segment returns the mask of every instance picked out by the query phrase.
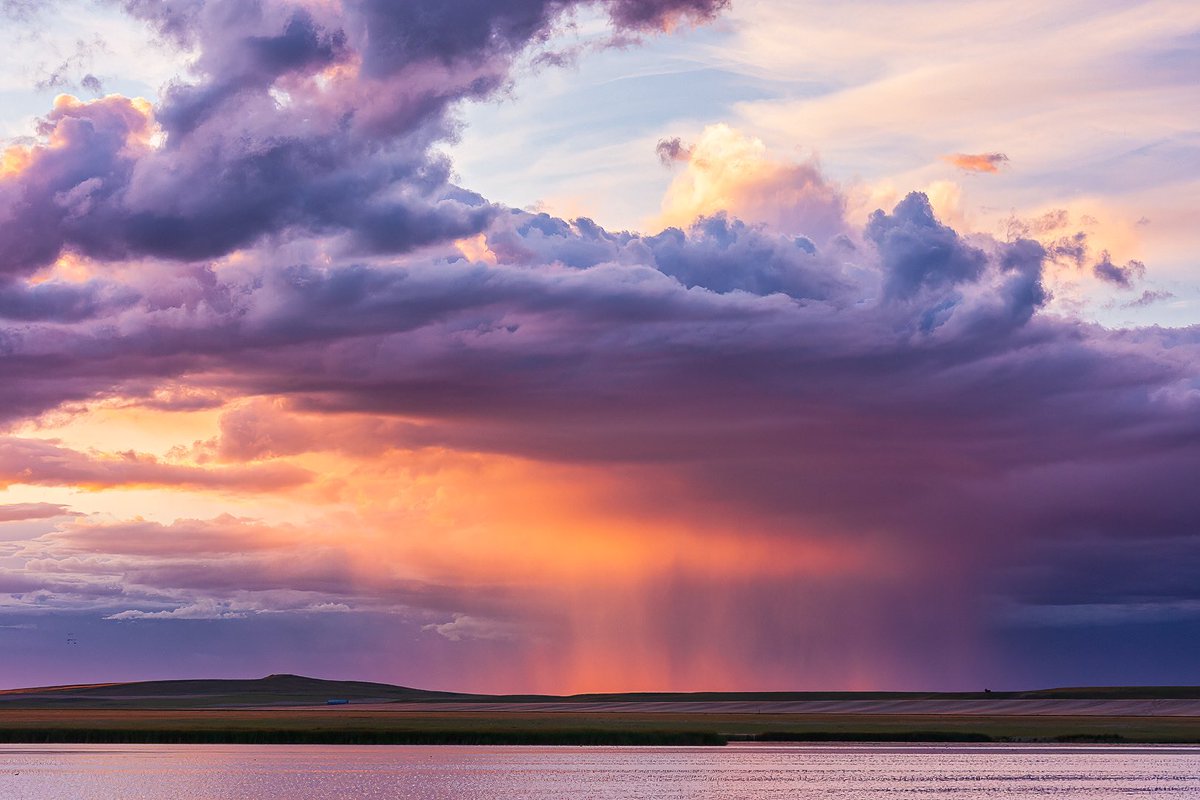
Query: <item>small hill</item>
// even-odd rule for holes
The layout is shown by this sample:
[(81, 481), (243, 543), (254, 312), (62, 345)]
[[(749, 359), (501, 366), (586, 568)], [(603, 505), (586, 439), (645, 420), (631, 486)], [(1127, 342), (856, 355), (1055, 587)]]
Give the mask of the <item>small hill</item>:
[(469, 696), (443, 692), (434, 692), (380, 683), (326, 680), (294, 675), (280, 674), (259, 679), (237, 680), (176, 680), (65, 686), (0, 691), (0, 707), (47, 708), (63, 707), (88, 708), (249, 708), (320, 705), (334, 699), (360, 703), (425, 702), (465, 699)]

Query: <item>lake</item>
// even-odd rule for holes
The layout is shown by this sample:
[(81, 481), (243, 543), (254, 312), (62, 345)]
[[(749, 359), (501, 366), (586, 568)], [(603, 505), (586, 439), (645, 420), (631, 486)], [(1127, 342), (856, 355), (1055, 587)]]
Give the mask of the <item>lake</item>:
[(918, 798), (1036, 798), (1058, 800), (1104, 800), (1117, 797), (1200, 798), (1200, 747), (1167, 746), (877, 745), (737, 745), (721, 748), (219, 746), (1, 745), (0, 750), (0, 798), (7, 800), (176, 800), (322, 800), (364, 798), (395, 800), (459, 800), (588, 798), (592, 800), (739, 800), (824, 798), (908, 800)]

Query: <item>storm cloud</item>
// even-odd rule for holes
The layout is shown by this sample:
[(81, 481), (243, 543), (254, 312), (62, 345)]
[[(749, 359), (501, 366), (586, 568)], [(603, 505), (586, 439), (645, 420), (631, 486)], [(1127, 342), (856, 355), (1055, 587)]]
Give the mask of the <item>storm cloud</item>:
[[(759, 664), (765, 680), (840, 679), (839, 663), (885, 661), (906, 681), (937, 651), (1008, 627), (1093, 624), (1138, 613), (1193, 619), (1200, 502), (1190, 485), (1200, 470), (1200, 328), (1113, 329), (1048, 311), (1047, 269), (1058, 260), (1084, 264), (1085, 238), (1041, 244), (1020, 231), (1009, 240), (954, 229), (918, 191), (853, 223), (845, 195), (812, 161), (769, 170), (756, 197), (780, 206), (779, 214), (698, 213), (687, 223), (651, 232), (615, 231), (594, 220), (509, 208), (459, 185), (439, 145), (455, 138), (460, 104), (492, 98), (581, 11), (601, 12), (617, 44), (720, 14), (723, 0), (539, 0), (315, 3), (129, 0), (122, 5), (165, 42), (195, 54), (189, 71), (152, 102), (112, 95), (86, 102), (63, 96), (40, 121), (35, 142), (15, 145), (0, 175), (0, 474), (4, 486), (258, 494), (312, 491), (332, 508), (317, 521), (270, 523), (218, 512), (209, 519), (69, 521), (5, 549), (1, 608), (26, 613), (99, 611), (114, 626), (353, 612), (417, 619), (417, 631), (459, 646), (478, 640), (586, 653), (618, 634), (590, 615), (640, 602), (641, 641), (672, 647), (671, 659), (690, 663), (722, 636), (731, 670)], [(350, 486), (433, 453), (522, 469), (562, 491), (553, 475), (593, 476), (618, 532), (630, 519), (651, 520), (626, 547), (655, 563), (644, 584), (588, 585), (568, 559), (571, 596), (463, 571), (422, 549), (421, 512), (469, 556), (486, 536), (428, 497), (363, 501)], [(94, 411), (211, 416), (215, 438), (183, 441), (171, 457), (75, 447), (35, 429)], [(1092, 270), (1101, 281), (1129, 290), (1146, 272), (1138, 261), (1116, 266), (1106, 252)], [(0, 505), (0, 521), (57, 519), (57, 502)], [(687, 161), (693, 152), (678, 139), (659, 142), (663, 161)], [(827, 646), (804, 677), (793, 668), (819, 639)], [(587, 526), (553, 523), (558, 541), (593, 535)], [(957, 681), (983, 663), (979, 657), (938, 676)], [(337, 459), (360, 460), (331, 478), (320, 472)], [(567, 642), (570, 630), (599, 631), (597, 642)], [(1007, 160), (999, 153), (974, 157), (986, 172)], [(534, 549), (516, 534), (498, 550)], [(526, 504), (495, 504), (520, 520)]]

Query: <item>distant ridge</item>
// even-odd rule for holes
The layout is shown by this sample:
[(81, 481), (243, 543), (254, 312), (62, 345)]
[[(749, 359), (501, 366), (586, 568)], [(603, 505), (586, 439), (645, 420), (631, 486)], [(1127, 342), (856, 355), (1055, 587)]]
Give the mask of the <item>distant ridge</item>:
[(194, 679), (56, 686), (0, 690), (0, 707), (45, 708), (260, 708), (319, 705), (335, 699), (361, 704), (410, 703), (584, 703), (777, 703), (814, 702), (1018, 700), (1200, 700), (1200, 687), (1071, 687), (1013, 692), (690, 692), (592, 693), (564, 696), (524, 694), (488, 695), (425, 690), (374, 682), (328, 680), (288, 674), (277, 674), (255, 679)]
[(452, 693), (428, 691), (381, 683), (327, 680), (287, 674), (274, 674), (260, 679), (193, 679), (40, 687), (0, 691), (0, 707), (20, 707), (139, 708), (218, 708), (261, 707), (322, 704), (331, 699), (343, 699), (360, 702), (380, 703), (397, 702), (426, 702), (467, 699), (471, 696)]

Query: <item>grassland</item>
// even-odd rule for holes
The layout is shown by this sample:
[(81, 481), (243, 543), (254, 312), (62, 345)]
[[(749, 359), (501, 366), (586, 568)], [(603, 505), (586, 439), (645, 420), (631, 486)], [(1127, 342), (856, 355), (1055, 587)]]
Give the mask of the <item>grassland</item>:
[(49, 743), (81, 742), (94, 743), (485, 744), (642, 745), (716, 745), (734, 741), (958, 741), (1200, 743), (1200, 719), (1187, 717), (1106, 717), (795, 714), (614, 713), (424, 712), (355, 711), (347, 710), (192, 710), (0, 709), (0, 742)]
[[(1002, 693), (734, 693), (577, 695), (570, 697), (465, 695), (372, 683), (327, 681), (291, 675), (276, 675), (254, 680), (195, 680), (93, 685), (0, 691), (0, 743), (159, 743), (717, 745), (732, 741), (954, 741), (1200, 743), (1200, 690), (1195, 687), (1084, 688)], [(348, 705), (326, 706), (331, 698), (349, 701)]]

